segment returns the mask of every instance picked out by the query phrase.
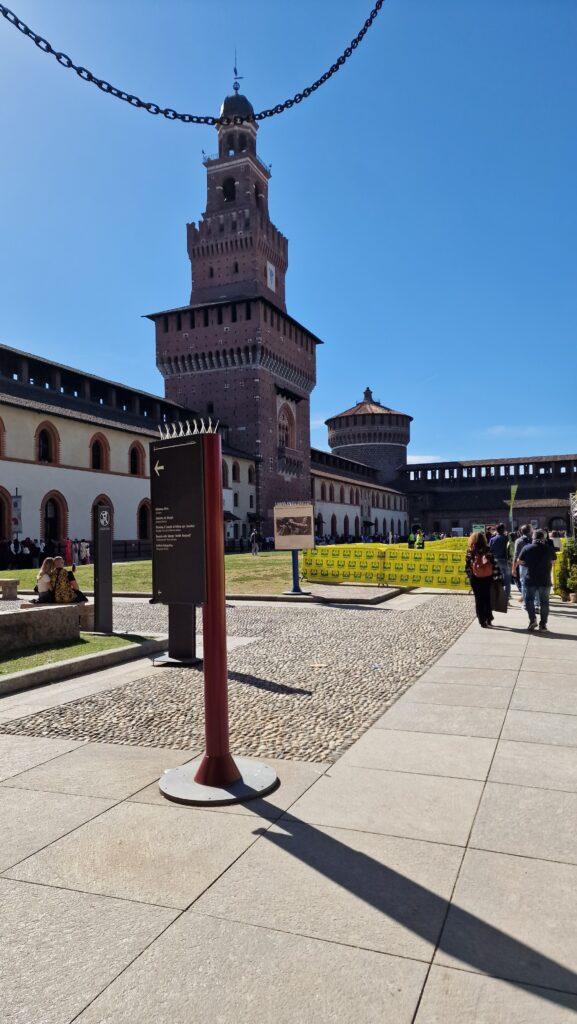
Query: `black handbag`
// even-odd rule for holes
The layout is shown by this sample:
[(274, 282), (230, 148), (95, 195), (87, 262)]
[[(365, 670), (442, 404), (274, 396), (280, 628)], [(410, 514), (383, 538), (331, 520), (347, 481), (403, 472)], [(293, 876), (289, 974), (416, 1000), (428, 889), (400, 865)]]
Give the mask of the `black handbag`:
[(491, 584), (491, 610), (503, 613), (507, 613), (508, 607), (508, 603), (507, 598), (503, 584), (500, 580), (493, 580)]

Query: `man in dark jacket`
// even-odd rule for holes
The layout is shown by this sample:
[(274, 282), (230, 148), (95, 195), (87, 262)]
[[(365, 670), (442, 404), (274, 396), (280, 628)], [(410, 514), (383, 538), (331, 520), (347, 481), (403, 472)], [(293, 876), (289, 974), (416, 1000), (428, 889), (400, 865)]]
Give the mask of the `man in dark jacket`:
[(491, 538), (489, 543), (491, 552), (502, 574), (507, 601), (510, 597), (511, 587), (511, 570), (508, 559), (508, 540), (504, 524), (499, 524), (496, 529), (496, 533)]
[(544, 530), (536, 530), (533, 534), (533, 542), (525, 546), (519, 554), (519, 564), (526, 567), (525, 588), (525, 606), (529, 616), (529, 630), (534, 630), (537, 626), (537, 622), (535, 610), (535, 598), (539, 597), (540, 611), (540, 618), (539, 629), (543, 631), (547, 629), (547, 622), (549, 611), (549, 599), (551, 584), (551, 568), (556, 555), (549, 545), (545, 543)]

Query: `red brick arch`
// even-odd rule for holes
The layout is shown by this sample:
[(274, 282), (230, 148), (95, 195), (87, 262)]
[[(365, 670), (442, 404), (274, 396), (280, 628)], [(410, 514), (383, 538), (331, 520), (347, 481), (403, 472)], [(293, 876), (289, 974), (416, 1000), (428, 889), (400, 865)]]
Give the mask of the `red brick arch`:
[(92, 470), (92, 450), (93, 446), (96, 442), (100, 443), (102, 450), (102, 464), (99, 470), (94, 469), (95, 472), (108, 472), (110, 467), (110, 444), (107, 438), (102, 432), (98, 431), (90, 438), (89, 445), (89, 465)]
[(54, 539), (57, 541), (61, 541), (68, 537), (69, 521), (69, 516), (68, 505), (66, 499), (62, 493), (56, 490), (52, 490), (43, 496), (40, 507), (40, 537), (46, 541), (46, 506), (51, 499), (56, 504), (58, 512), (58, 533), (61, 534)]
[[(12, 517), (12, 498), (10, 494), (4, 487), (0, 486), (0, 540), (6, 540), (11, 541), (13, 536), (12, 525), (11, 521)], [(1, 442), (1, 433), (0, 435), (0, 444)]]
[(51, 462), (45, 464), (52, 465), (56, 465), (60, 464), (61, 458), (61, 442), (59, 433), (54, 424), (47, 420), (41, 422), (36, 429), (34, 437), (34, 456), (36, 461), (40, 463), (39, 454), (39, 439), (42, 431), (47, 431), (50, 437), (53, 457)]

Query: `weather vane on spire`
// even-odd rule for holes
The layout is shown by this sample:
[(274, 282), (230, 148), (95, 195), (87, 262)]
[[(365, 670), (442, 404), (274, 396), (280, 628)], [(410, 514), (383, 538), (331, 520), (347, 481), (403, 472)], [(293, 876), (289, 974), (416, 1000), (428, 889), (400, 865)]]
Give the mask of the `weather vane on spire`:
[(237, 52), (235, 47), (234, 75), (234, 81), (233, 88), (236, 94), (240, 90), (239, 81), (245, 76), (239, 76), (237, 68)]

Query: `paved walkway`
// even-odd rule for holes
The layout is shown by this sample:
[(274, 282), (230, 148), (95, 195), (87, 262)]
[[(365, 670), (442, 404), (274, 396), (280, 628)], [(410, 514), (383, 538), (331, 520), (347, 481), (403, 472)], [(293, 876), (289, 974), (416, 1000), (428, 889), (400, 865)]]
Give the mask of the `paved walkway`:
[[(289, 761), (276, 762), (283, 784), (270, 798), (240, 807), (202, 810), (167, 804), (155, 784), (161, 769), (188, 759), (192, 752), (0, 735), (0, 816), (4, 826), (0, 853), (2, 1021), (8, 1024), (186, 1024), (390, 1024), (576, 1024), (577, 1007), (577, 610), (557, 605), (548, 635), (527, 635), (524, 614), (517, 607), (507, 615), (506, 627), (486, 631), (473, 624), (441, 659), (332, 767)], [(42, 690), (2, 701), (0, 714), (18, 715), (19, 702), (29, 710)]]

